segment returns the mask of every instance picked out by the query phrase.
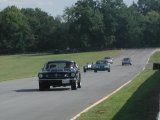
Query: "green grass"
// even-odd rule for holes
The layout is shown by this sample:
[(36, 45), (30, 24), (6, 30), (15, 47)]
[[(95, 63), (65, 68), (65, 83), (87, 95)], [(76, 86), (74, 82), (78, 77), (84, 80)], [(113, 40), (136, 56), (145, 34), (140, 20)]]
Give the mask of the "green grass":
[(16, 55), (12, 55), (0, 56), (0, 81), (10, 80), (22, 78), (37, 76), (37, 74), (39, 71), (43, 66), (46, 61), (53, 60), (73, 60), (77, 62), (81, 69), (86, 62), (94, 62), (99, 59), (103, 59), (106, 56), (114, 56), (118, 54), (119, 52), (118, 50), (114, 50), (112, 51), (108, 51), (90, 52), (81, 53), (69, 54), (61, 54), (57, 55), (49, 54), (32, 54)]
[(154, 53), (151, 57), (149, 61), (149, 63), (160, 62), (160, 52), (158, 51)]
[[(159, 110), (159, 105), (160, 85), (160, 71), (146, 70), (144, 70), (141, 74), (134, 79), (130, 84), (126, 86), (118, 92), (100, 104), (96, 106), (87, 112), (81, 115), (77, 120), (156, 120), (157, 114)], [(150, 62), (156, 62), (160, 60), (160, 52), (157, 52), (151, 57)]]

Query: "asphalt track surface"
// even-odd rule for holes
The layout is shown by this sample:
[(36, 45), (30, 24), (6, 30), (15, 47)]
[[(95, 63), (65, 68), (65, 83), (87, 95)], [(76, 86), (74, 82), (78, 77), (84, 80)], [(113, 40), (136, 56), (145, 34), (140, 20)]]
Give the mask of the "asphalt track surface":
[[(86, 108), (93, 104), (97, 101), (103, 98), (130, 80), (138, 73), (143, 70), (150, 56), (154, 49), (140, 49), (138, 50), (123, 50), (119, 55), (114, 58), (114, 62), (111, 66), (111, 72), (104, 71), (95, 73), (93, 71), (89, 71), (85, 73), (82, 72), (82, 88), (77, 90), (71, 90), (70, 87), (62, 88), (53, 88), (48, 91), (38, 91), (38, 82), (37, 78), (30, 78), (18, 80), (9, 81), (0, 83), (0, 120), (68, 120), (76, 115)], [(123, 57), (130, 57), (133, 62), (133, 66), (122, 66), (121, 61)]]

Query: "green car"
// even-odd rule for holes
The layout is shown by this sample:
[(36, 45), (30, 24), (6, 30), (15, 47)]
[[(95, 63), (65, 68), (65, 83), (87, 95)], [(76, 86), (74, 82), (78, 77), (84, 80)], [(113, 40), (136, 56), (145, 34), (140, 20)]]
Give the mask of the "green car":
[(110, 71), (110, 63), (105, 60), (99, 60), (95, 63), (94, 68), (94, 72), (101, 71), (106, 71), (106, 69), (109, 73)]

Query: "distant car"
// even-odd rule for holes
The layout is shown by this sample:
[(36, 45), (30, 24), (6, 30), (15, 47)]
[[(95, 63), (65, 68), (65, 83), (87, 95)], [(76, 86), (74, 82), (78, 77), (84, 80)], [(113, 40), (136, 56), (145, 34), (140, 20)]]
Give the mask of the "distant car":
[(60, 60), (56, 60), (58, 61), (49, 61), (46, 63), (45, 64), (41, 71), (38, 73), (39, 83), (39, 90), (42, 91), (51, 87), (49, 86), (57, 87), (64, 86), (71, 86), (71, 87), (72, 90), (76, 90), (77, 88), (81, 88), (81, 74), (79, 69), (77, 65), (74, 61)]
[(122, 66), (125, 65), (132, 65), (132, 61), (131, 58), (123, 58), (122, 62)]
[(101, 71), (106, 71), (106, 69), (109, 73), (110, 71), (110, 63), (105, 60), (99, 60), (95, 63), (94, 68), (94, 72)]
[(113, 64), (113, 58), (109, 57), (105, 57), (104, 60), (108, 61), (109, 63)]
[(61, 50), (57, 49), (56, 49), (52, 52), (55, 54), (61, 54), (63, 52)]
[(83, 66), (83, 71), (86, 72), (88, 70), (94, 70), (94, 64), (92, 63), (85, 63), (87, 64)]

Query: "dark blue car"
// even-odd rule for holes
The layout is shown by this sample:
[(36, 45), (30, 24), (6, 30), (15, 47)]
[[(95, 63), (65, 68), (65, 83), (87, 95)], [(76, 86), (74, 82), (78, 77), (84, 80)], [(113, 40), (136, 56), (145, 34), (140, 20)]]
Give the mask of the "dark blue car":
[(125, 65), (132, 65), (132, 61), (131, 58), (123, 58), (122, 62), (122, 66)]
[(41, 71), (38, 73), (39, 83), (39, 90), (42, 91), (48, 89), (50, 89), (50, 86), (56, 87), (65, 86), (71, 86), (72, 91), (73, 90), (77, 90), (77, 88), (81, 88), (81, 75), (80, 70), (77, 65), (74, 61), (60, 60), (56, 60), (58, 61), (49, 61), (46, 63), (45, 64)]

